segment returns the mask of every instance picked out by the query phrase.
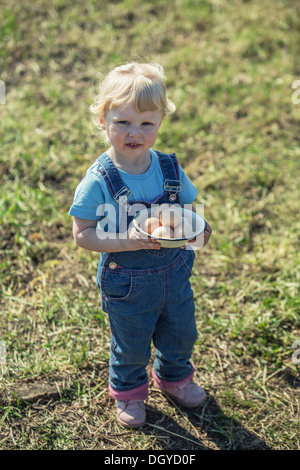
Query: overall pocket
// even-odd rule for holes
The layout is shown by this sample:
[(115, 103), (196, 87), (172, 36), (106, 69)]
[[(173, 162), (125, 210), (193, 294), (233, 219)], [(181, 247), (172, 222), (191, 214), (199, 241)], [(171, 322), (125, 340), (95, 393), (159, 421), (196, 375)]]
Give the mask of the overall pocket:
[(129, 299), (134, 292), (135, 284), (135, 280), (134, 276), (129, 275), (118, 272), (113, 272), (109, 269), (103, 268), (99, 281), (99, 287), (102, 294), (105, 299), (111, 301), (125, 301)]
[(193, 249), (182, 249), (180, 254), (183, 262), (183, 265), (187, 272), (190, 277), (192, 273), (192, 270), (195, 258), (195, 253)]

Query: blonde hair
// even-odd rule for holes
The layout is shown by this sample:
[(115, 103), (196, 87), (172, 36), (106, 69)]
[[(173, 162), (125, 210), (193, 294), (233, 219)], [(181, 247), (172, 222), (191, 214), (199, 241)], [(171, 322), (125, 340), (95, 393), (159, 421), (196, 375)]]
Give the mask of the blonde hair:
[(167, 98), (165, 83), (166, 79), (163, 67), (155, 63), (144, 63), (132, 62), (124, 65), (118, 66), (109, 72), (99, 87), (99, 91), (90, 107), (92, 115), (92, 122), (97, 129), (101, 131), (100, 119), (105, 119), (106, 113), (116, 107), (131, 101), (135, 107), (136, 111), (140, 112), (160, 110), (163, 116), (175, 112), (175, 106), (173, 102)]

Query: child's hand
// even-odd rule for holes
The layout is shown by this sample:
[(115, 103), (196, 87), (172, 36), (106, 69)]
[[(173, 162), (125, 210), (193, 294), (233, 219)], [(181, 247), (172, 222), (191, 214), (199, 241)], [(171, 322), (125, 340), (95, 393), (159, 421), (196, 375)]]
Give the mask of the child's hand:
[(124, 246), (126, 251), (134, 251), (144, 249), (155, 249), (160, 250), (161, 246), (159, 242), (155, 240), (142, 235), (132, 226), (128, 230), (128, 237), (124, 242)]
[(189, 243), (195, 244), (194, 245), (195, 247), (202, 248), (207, 244), (209, 240), (212, 233), (212, 230), (209, 224), (206, 221), (206, 224), (204, 232), (197, 237), (193, 238)]

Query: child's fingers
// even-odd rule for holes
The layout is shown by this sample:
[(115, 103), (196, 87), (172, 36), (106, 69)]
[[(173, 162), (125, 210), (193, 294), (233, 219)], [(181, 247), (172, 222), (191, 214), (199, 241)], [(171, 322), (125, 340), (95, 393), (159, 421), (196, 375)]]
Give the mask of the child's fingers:
[(145, 238), (142, 242), (142, 243), (146, 250), (147, 249), (160, 249), (161, 246), (160, 243), (154, 240), (150, 239), (145, 240)]
[(206, 225), (204, 232), (204, 240), (205, 244), (207, 243), (212, 233), (212, 230), (209, 224), (207, 222)]
[(137, 243), (141, 249), (160, 249), (160, 243), (146, 236), (139, 232), (133, 227), (130, 231), (129, 238)]
[(189, 243), (193, 243), (195, 247), (201, 248), (207, 244), (210, 238), (212, 231), (212, 230), (209, 224), (206, 222), (205, 230), (197, 237), (194, 237), (191, 241), (190, 239)]

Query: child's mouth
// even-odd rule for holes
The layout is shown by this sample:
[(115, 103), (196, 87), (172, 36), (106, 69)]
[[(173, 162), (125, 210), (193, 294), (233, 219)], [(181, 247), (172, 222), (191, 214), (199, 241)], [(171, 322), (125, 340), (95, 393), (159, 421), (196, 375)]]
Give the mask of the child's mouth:
[(132, 149), (135, 149), (141, 146), (141, 144), (135, 143), (130, 143), (126, 144), (126, 146)]

